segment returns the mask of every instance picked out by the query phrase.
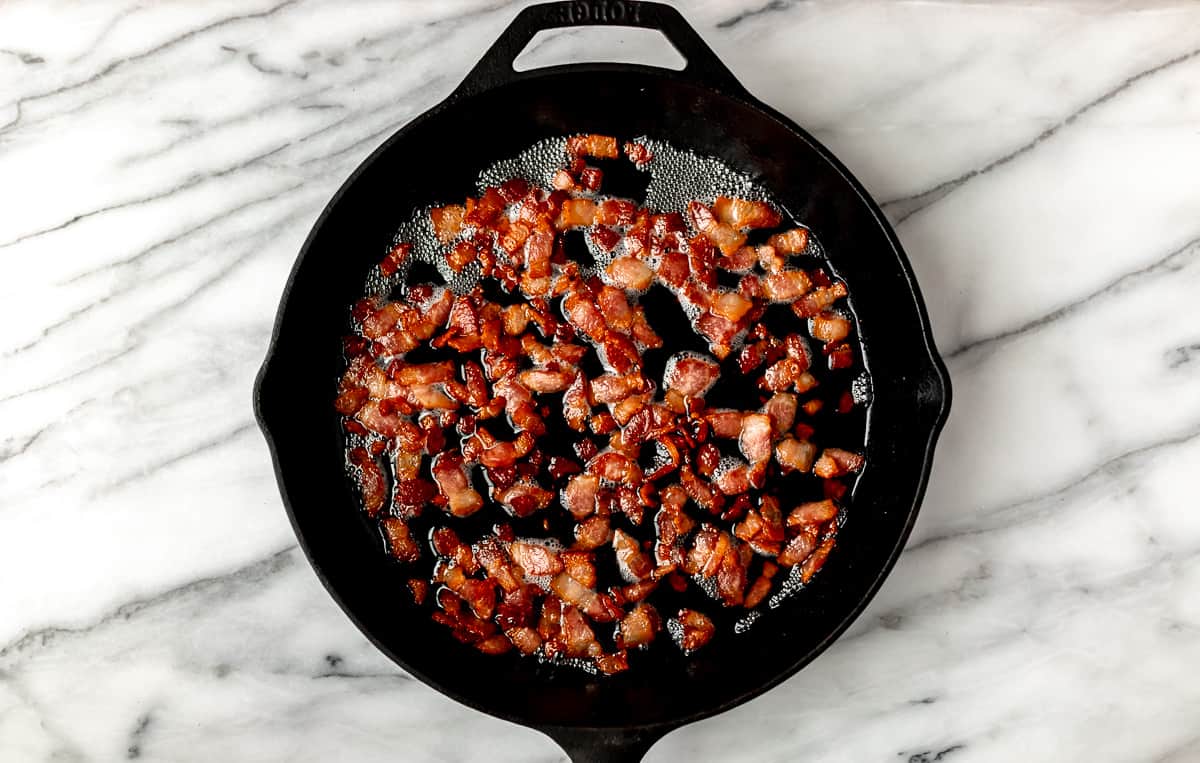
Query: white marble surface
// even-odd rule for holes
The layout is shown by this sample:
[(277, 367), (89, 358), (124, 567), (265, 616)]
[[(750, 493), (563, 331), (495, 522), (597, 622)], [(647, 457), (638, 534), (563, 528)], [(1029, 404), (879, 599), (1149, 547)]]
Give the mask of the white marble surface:
[[(156, 760), (563, 761), (548, 738), (460, 707), (398, 672), (342, 617), (296, 549), (248, 401), (287, 271), (319, 209), (354, 166), (393, 129), (440, 100), (517, 10), (519, 3), (295, 0), (184, 2), (10, 0), (0, 7), (0, 695), (0, 761), (152, 759)], [(955, 403), (917, 529), (892, 578), (853, 629), (810, 668), (748, 705), (669, 735), (648, 760), (847, 761), (1200, 761), (1200, 185), (1200, 5), (1189, 2), (954, 2), (709, 0), (683, 9), (751, 91), (815, 131), (884, 202), (914, 263), (955, 382)], [(577, 33), (548, 38), (527, 60), (573, 59), (598, 47)], [(621, 57), (671, 59), (641, 37), (620, 47)]]

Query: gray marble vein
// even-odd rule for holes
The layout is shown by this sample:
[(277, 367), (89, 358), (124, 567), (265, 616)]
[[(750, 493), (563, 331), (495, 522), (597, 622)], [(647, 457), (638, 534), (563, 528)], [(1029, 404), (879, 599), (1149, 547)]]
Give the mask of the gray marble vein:
[[(354, 167), (397, 128), (444, 98), (524, 2), (271, 0), (186, 4), (17, 0), (0, 5), (0, 391), (0, 761), (273, 761), (278, 760), (565, 761), (548, 737), (461, 707), (395, 668), (340, 613), (297, 549), (250, 406), (250, 388), (266, 348), (281, 290), (311, 223)], [(750, 91), (808, 128), (849, 166), (886, 209), (911, 257), (955, 385), (954, 411), (942, 438), (923, 510), (905, 554), (869, 609), (829, 651), (796, 676), (751, 702), (672, 733), (651, 750), (648, 761), (1188, 761), (1200, 759), (1200, 638), (1200, 238), (1200, 6), (1185, 1), (1057, 3), (698, 0), (679, 7)], [(526, 68), (596, 56), (585, 32), (549, 34), (521, 56)], [(668, 62), (654, 36), (629, 36), (620, 60)]]

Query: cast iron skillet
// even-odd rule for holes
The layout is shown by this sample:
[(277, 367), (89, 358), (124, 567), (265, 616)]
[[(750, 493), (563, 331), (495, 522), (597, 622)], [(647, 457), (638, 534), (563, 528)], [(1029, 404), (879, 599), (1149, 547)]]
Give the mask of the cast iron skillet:
[[(407, 672), (465, 705), (548, 733), (577, 760), (638, 760), (662, 735), (684, 724), (724, 711), (765, 691), (794, 673), (826, 649), (864, 608), (901, 552), (923, 496), (936, 436), (949, 411), (950, 389), (907, 258), (880, 211), (849, 172), (824, 148), (787, 118), (753, 98), (674, 9), (658, 3), (612, 2), (551, 2), (524, 9), (450, 97), (394, 134), (353, 173), (321, 215), (301, 252), (284, 292), (271, 347), (254, 389), (257, 415), (271, 449), (282, 496), (303, 549), (328, 591), (369, 639)], [(847, 283), (875, 393), (868, 415), (867, 461), (836, 549), (812, 584), (742, 635), (726, 634), (689, 659), (663, 651), (663, 659), (643, 660), (626, 674), (600, 679), (575, 670), (553, 669), (511, 655), (491, 658), (459, 644), (427, 616), (405, 605), (405, 572), (382, 554), (379, 540), (361, 520), (344, 468), (343, 444), (332, 402), (343, 365), (339, 339), (348, 329), (347, 309), (360, 294), (365, 275), (387, 249), (398, 223), (417, 207), (461, 198), (472, 191), (479, 170), (546, 137), (581, 132), (609, 133), (624, 139), (644, 134), (718, 158), (754, 177), (818, 234), (837, 272)], [(596, 64), (559, 66), (517, 73), (511, 63), (538, 30), (600, 24), (645, 27), (660, 30), (688, 60), (682, 72), (638, 65)]]

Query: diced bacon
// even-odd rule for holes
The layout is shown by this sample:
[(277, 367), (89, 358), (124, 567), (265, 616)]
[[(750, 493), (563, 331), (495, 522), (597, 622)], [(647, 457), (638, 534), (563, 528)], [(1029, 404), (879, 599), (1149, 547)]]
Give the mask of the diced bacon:
[(607, 327), (604, 317), (594, 303), (577, 291), (571, 291), (565, 298), (563, 304), (563, 310), (569, 322), (577, 329), (583, 332), (593, 339), (602, 340), (607, 333)]
[(564, 566), (557, 552), (543, 545), (518, 541), (509, 544), (508, 550), (512, 560), (524, 570), (527, 575), (539, 576), (544, 575), (555, 575), (563, 570)]
[(771, 583), (771, 579), (764, 575), (760, 575), (745, 594), (743, 606), (748, 609), (752, 609), (760, 604), (770, 592)]
[(554, 174), (551, 181), (552, 187), (558, 190), (565, 191), (575, 190), (577, 186), (575, 179), (569, 172), (563, 169), (559, 169)]
[(772, 433), (771, 419), (768, 415), (760, 413), (750, 413), (743, 417), (739, 438), (739, 448), (752, 465), (771, 458)]
[(579, 227), (586, 227), (594, 224), (596, 203), (589, 199), (569, 199), (563, 203), (554, 226), (559, 230), (564, 230)]
[(388, 253), (379, 264), (381, 274), (386, 278), (390, 277), (398, 271), (406, 260), (412, 248), (411, 243), (403, 242), (397, 244), (390, 249)]
[(567, 149), (570, 154), (577, 156), (588, 156), (603, 159), (616, 159), (619, 155), (618, 144), (615, 137), (596, 134), (586, 134), (569, 137), (567, 141)]
[(537, 393), (553, 393), (565, 391), (574, 380), (576, 373), (572, 370), (553, 371), (538, 369), (523, 371), (519, 377), (519, 382), (532, 392)]
[(735, 495), (747, 492), (751, 487), (749, 467), (745, 463), (717, 472), (713, 482), (720, 491), (726, 495)]
[(612, 533), (609, 518), (605, 516), (592, 516), (576, 525), (575, 532), (576, 546), (583, 550), (590, 550), (601, 547), (609, 542)]
[(852, 366), (854, 361), (854, 355), (853, 350), (849, 344), (842, 342), (829, 348), (827, 357), (828, 365), (831, 370), (836, 370), (848, 368)]
[(637, 541), (622, 530), (614, 530), (613, 545), (617, 560), (618, 568), (624, 578), (630, 581), (641, 581), (650, 575), (653, 570), (653, 566), (650, 560), (642, 551)]
[(447, 507), (450, 513), (456, 516), (469, 516), (483, 507), (482, 497), (471, 487), (465, 466), (458, 451), (452, 450), (435, 456), (432, 466), (432, 473), (441, 493), (448, 501)]
[(835, 544), (835, 535), (831, 534), (806, 558), (801, 567), (801, 582), (808, 583), (817, 572), (822, 568)]
[(479, 257), (479, 252), (476, 246), (473, 242), (465, 240), (459, 240), (446, 254), (446, 261), (448, 266), (455, 272), (462, 272), (467, 266), (476, 261)]
[(651, 150), (643, 144), (631, 141), (625, 143), (623, 147), (625, 154), (633, 163), (639, 167), (646, 165), (653, 157)]
[(742, 429), (743, 419), (746, 414), (740, 411), (720, 409), (707, 411), (703, 417), (708, 423), (713, 435), (725, 439), (731, 439), (739, 437)]
[(690, 469), (680, 469), (680, 483), (689, 496), (698, 506), (712, 514), (719, 514), (723, 503), (723, 497), (706, 482), (695, 476)]
[(599, 477), (593, 474), (580, 474), (572, 477), (562, 492), (562, 503), (569, 512), (578, 519), (586, 517), (594, 512), (596, 508), (596, 498), (599, 487)]
[(691, 654), (710, 642), (715, 633), (715, 626), (709, 618), (698, 611), (687, 609), (680, 609), (675, 622), (679, 628), (672, 629), (672, 634), (685, 654)]
[(372, 400), (364, 404), (356, 414), (356, 419), (365, 427), (370, 430), (386, 437), (394, 437), (398, 434), (402, 419), (397, 415), (384, 413), (379, 402)]
[(781, 221), (781, 215), (766, 202), (719, 196), (715, 200), (713, 211), (718, 220), (735, 228), (768, 228), (778, 226)]
[(377, 339), (381, 337), (397, 324), (406, 308), (401, 303), (391, 302), (368, 314), (361, 322), (363, 336), (369, 339)]
[(850, 332), (850, 320), (842, 314), (826, 310), (820, 313), (809, 320), (809, 331), (814, 338), (827, 344), (839, 342), (847, 337)]
[(710, 305), (713, 313), (735, 323), (740, 320), (753, 306), (753, 302), (743, 297), (736, 292), (724, 292), (715, 297)]
[(634, 648), (650, 644), (661, 629), (661, 620), (656, 610), (652, 605), (645, 603), (638, 603), (621, 621), (618, 633), (619, 645), (624, 648)]
[(814, 525), (801, 526), (800, 532), (789, 541), (777, 558), (778, 564), (785, 567), (791, 567), (804, 561), (813, 551), (817, 545), (818, 528)]
[(590, 588), (594, 588), (596, 584), (596, 574), (593, 553), (589, 551), (574, 550), (561, 552), (559, 556), (568, 574), (583, 585)]
[(795, 507), (789, 514), (787, 518), (787, 524), (788, 528), (810, 525), (819, 525), (830, 521), (836, 517), (838, 513), (837, 505), (831, 500), (820, 501), (803, 503)]
[(688, 203), (688, 214), (695, 229), (700, 232), (725, 255), (731, 255), (744, 244), (746, 236), (728, 224), (719, 222), (713, 215), (713, 211), (700, 202), (693, 201)]
[(369, 396), (369, 391), (361, 387), (354, 387), (342, 393), (336, 398), (334, 406), (338, 413), (349, 416), (357, 412), (366, 402)]
[(668, 285), (675, 287), (681, 287), (690, 276), (690, 269), (687, 256), (677, 252), (673, 252), (662, 255), (657, 272), (657, 276)]
[(796, 228), (785, 232), (773, 235), (769, 239), (769, 245), (775, 248), (780, 254), (787, 255), (799, 254), (805, 251), (808, 241), (808, 230), (803, 228)]
[(597, 622), (610, 622), (614, 620), (619, 611), (612, 603), (595, 591), (583, 585), (565, 572), (555, 576), (550, 583), (551, 590), (565, 602), (577, 607), (591, 618)]
[(624, 289), (635, 291), (643, 291), (653, 282), (654, 272), (642, 261), (634, 257), (625, 256), (614, 259), (610, 264), (607, 273), (614, 283)]
[(596, 642), (594, 633), (584, 617), (576, 607), (566, 605), (562, 607), (561, 626), (561, 639), (566, 655), (572, 657), (582, 657), (588, 655), (589, 651)]
[(599, 454), (587, 464), (586, 471), (590, 473), (619, 484), (639, 486), (642, 481), (642, 471), (636, 461), (619, 453), (610, 451)]
[(807, 374), (807, 365), (793, 358), (785, 357), (768, 367), (759, 383), (761, 387), (771, 391), (778, 392), (793, 388), (798, 392), (806, 391), (815, 385), (815, 379)]
[(495, 580), (507, 593), (517, 591), (522, 585), (505, 550), (502, 541), (494, 537), (488, 537), (476, 545), (474, 549), (474, 556), (487, 572), (488, 576)]
[(540, 229), (532, 232), (524, 242), (525, 275), (534, 279), (547, 278), (551, 273), (551, 258), (553, 250), (554, 236), (552, 231)]
[(587, 418), (591, 415), (591, 406), (589, 401), (590, 385), (585, 374), (579, 373), (565, 391), (563, 399), (564, 418), (569, 426), (576, 431), (581, 432), (585, 431)]
[(794, 394), (780, 392), (772, 396), (764, 406), (763, 410), (771, 418), (772, 430), (776, 437), (785, 434), (792, 428), (798, 408), (798, 400)]
[(595, 224), (612, 226), (633, 224), (637, 208), (631, 201), (619, 199), (606, 199), (597, 203), (594, 220)]
[[(782, 272), (786, 263), (784, 257), (777, 251), (775, 247), (768, 244), (757, 247), (755, 251), (758, 263), (763, 270), (769, 274), (776, 274)], [(758, 289), (761, 290), (761, 282)]]
[(862, 467), (865, 460), (863, 455), (837, 448), (826, 448), (816, 462), (814, 466), (814, 473), (819, 477), (826, 479), (837, 478), (849, 473), (858, 472)]
[(701, 397), (713, 386), (720, 374), (720, 365), (714, 361), (700, 356), (688, 354), (676, 354), (668, 361), (663, 381), (665, 388), (673, 389), (688, 397)]
[(816, 455), (816, 446), (809, 442), (788, 437), (779, 441), (775, 447), (775, 459), (781, 466), (784, 473), (794, 470), (804, 472), (811, 471)]
[(787, 302), (793, 300), (809, 291), (812, 287), (811, 281), (806, 273), (800, 270), (787, 270), (771, 274), (762, 279), (762, 292), (764, 297), (775, 302)]
[(838, 281), (827, 287), (818, 287), (798, 298), (792, 304), (792, 310), (799, 318), (811, 318), (830, 308), (838, 299), (848, 296), (848, 291), (844, 283)]
[(754, 246), (742, 246), (730, 255), (723, 255), (716, 259), (717, 266), (725, 270), (741, 273), (749, 271), (759, 260), (759, 255)]
[(405, 520), (395, 517), (385, 517), (379, 524), (386, 540), (389, 552), (395, 559), (405, 562), (416, 562), (420, 557), (420, 547), (410, 534), (409, 526)]
[(495, 491), (495, 498), (514, 515), (518, 517), (526, 517), (536, 512), (546, 508), (553, 499), (554, 494), (531, 480), (526, 479), (513, 483), (510, 487)]
[(542, 640), (537, 631), (529, 627), (523, 626), (521, 627), (511, 628), (505, 632), (505, 635), (520, 652), (525, 655), (533, 655), (541, 646)]
[(430, 210), (430, 218), (435, 234), (441, 243), (446, 244), (456, 238), (462, 226), (466, 210), (462, 205), (448, 205), (440, 207), (435, 207)]
[(597, 295), (597, 305), (609, 327), (620, 332), (628, 332), (633, 322), (635, 314), (622, 290), (605, 284), (600, 289)]
[(614, 403), (624, 399), (630, 395), (642, 392), (646, 387), (645, 379), (639, 374), (626, 374), (622, 375), (606, 374), (595, 378), (591, 382), (591, 395), (596, 404)]
[(623, 435), (627, 443), (639, 443), (655, 439), (675, 429), (675, 417), (673, 413), (664, 407), (657, 405), (645, 405), (637, 410), (629, 419), (623, 431)]
[(716, 574), (717, 578), (717, 591), (724, 605), (728, 607), (739, 606), (743, 603), (745, 590), (748, 580), (747, 565), (736, 547), (731, 546), (722, 559), (720, 566)]

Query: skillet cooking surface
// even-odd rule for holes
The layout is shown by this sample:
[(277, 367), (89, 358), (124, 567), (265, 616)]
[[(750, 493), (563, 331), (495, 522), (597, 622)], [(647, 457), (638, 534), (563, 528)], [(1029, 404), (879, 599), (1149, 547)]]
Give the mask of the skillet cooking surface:
[[(907, 261), (881, 213), (844, 168), (808, 135), (728, 81), (714, 58), (716, 89), (700, 81), (690, 67), (682, 73), (633, 65), (578, 65), (526, 72), (500, 84), (481, 73), (442, 104), (403, 128), (361, 166), (325, 210), (305, 245), (283, 297), (272, 347), (256, 386), (256, 409), (273, 451), (279, 484), (297, 535), (324, 585), (369, 639), (406, 670), (453, 698), (493, 715), (546, 730), (569, 747), (576, 747), (566, 727), (642, 729), (625, 740), (643, 748), (668, 729), (731, 707), (775, 685), (820, 653), (865, 606), (893, 564), (911, 528), (924, 488), (934, 441), (948, 411), (949, 389)], [(867, 461), (831, 559), (810, 585), (741, 635), (723, 632), (695, 656), (639, 662), (627, 673), (605, 678), (541, 665), (512, 655), (489, 657), (456, 642), (405, 596), (407, 573), (381, 552), (378, 537), (359, 520), (358, 500), (345, 476), (339, 418), (331, 405), (344, 363), (340, 350), (349, 306), (359, 297), (366, 274), (387, 250), (397, 227), (415, 208), (458, 200), (473, 190), (479, 170), (544, 138), (585, 132), (615, 135), (622, 140), (644, 135), (720, 159), (768, 189), (793, 217), (813, 229), (838, 275), (846, 281), (874, 391), (868, 417)], [(526, 9), (489, 58), (542, 26), (561, 25), (563, 3)], [(678, 15), (661, 5), (641, 4), (642, 22), (682, 25)], [(712, 53), (676, 28), (670, 36), (692, 62)]]

